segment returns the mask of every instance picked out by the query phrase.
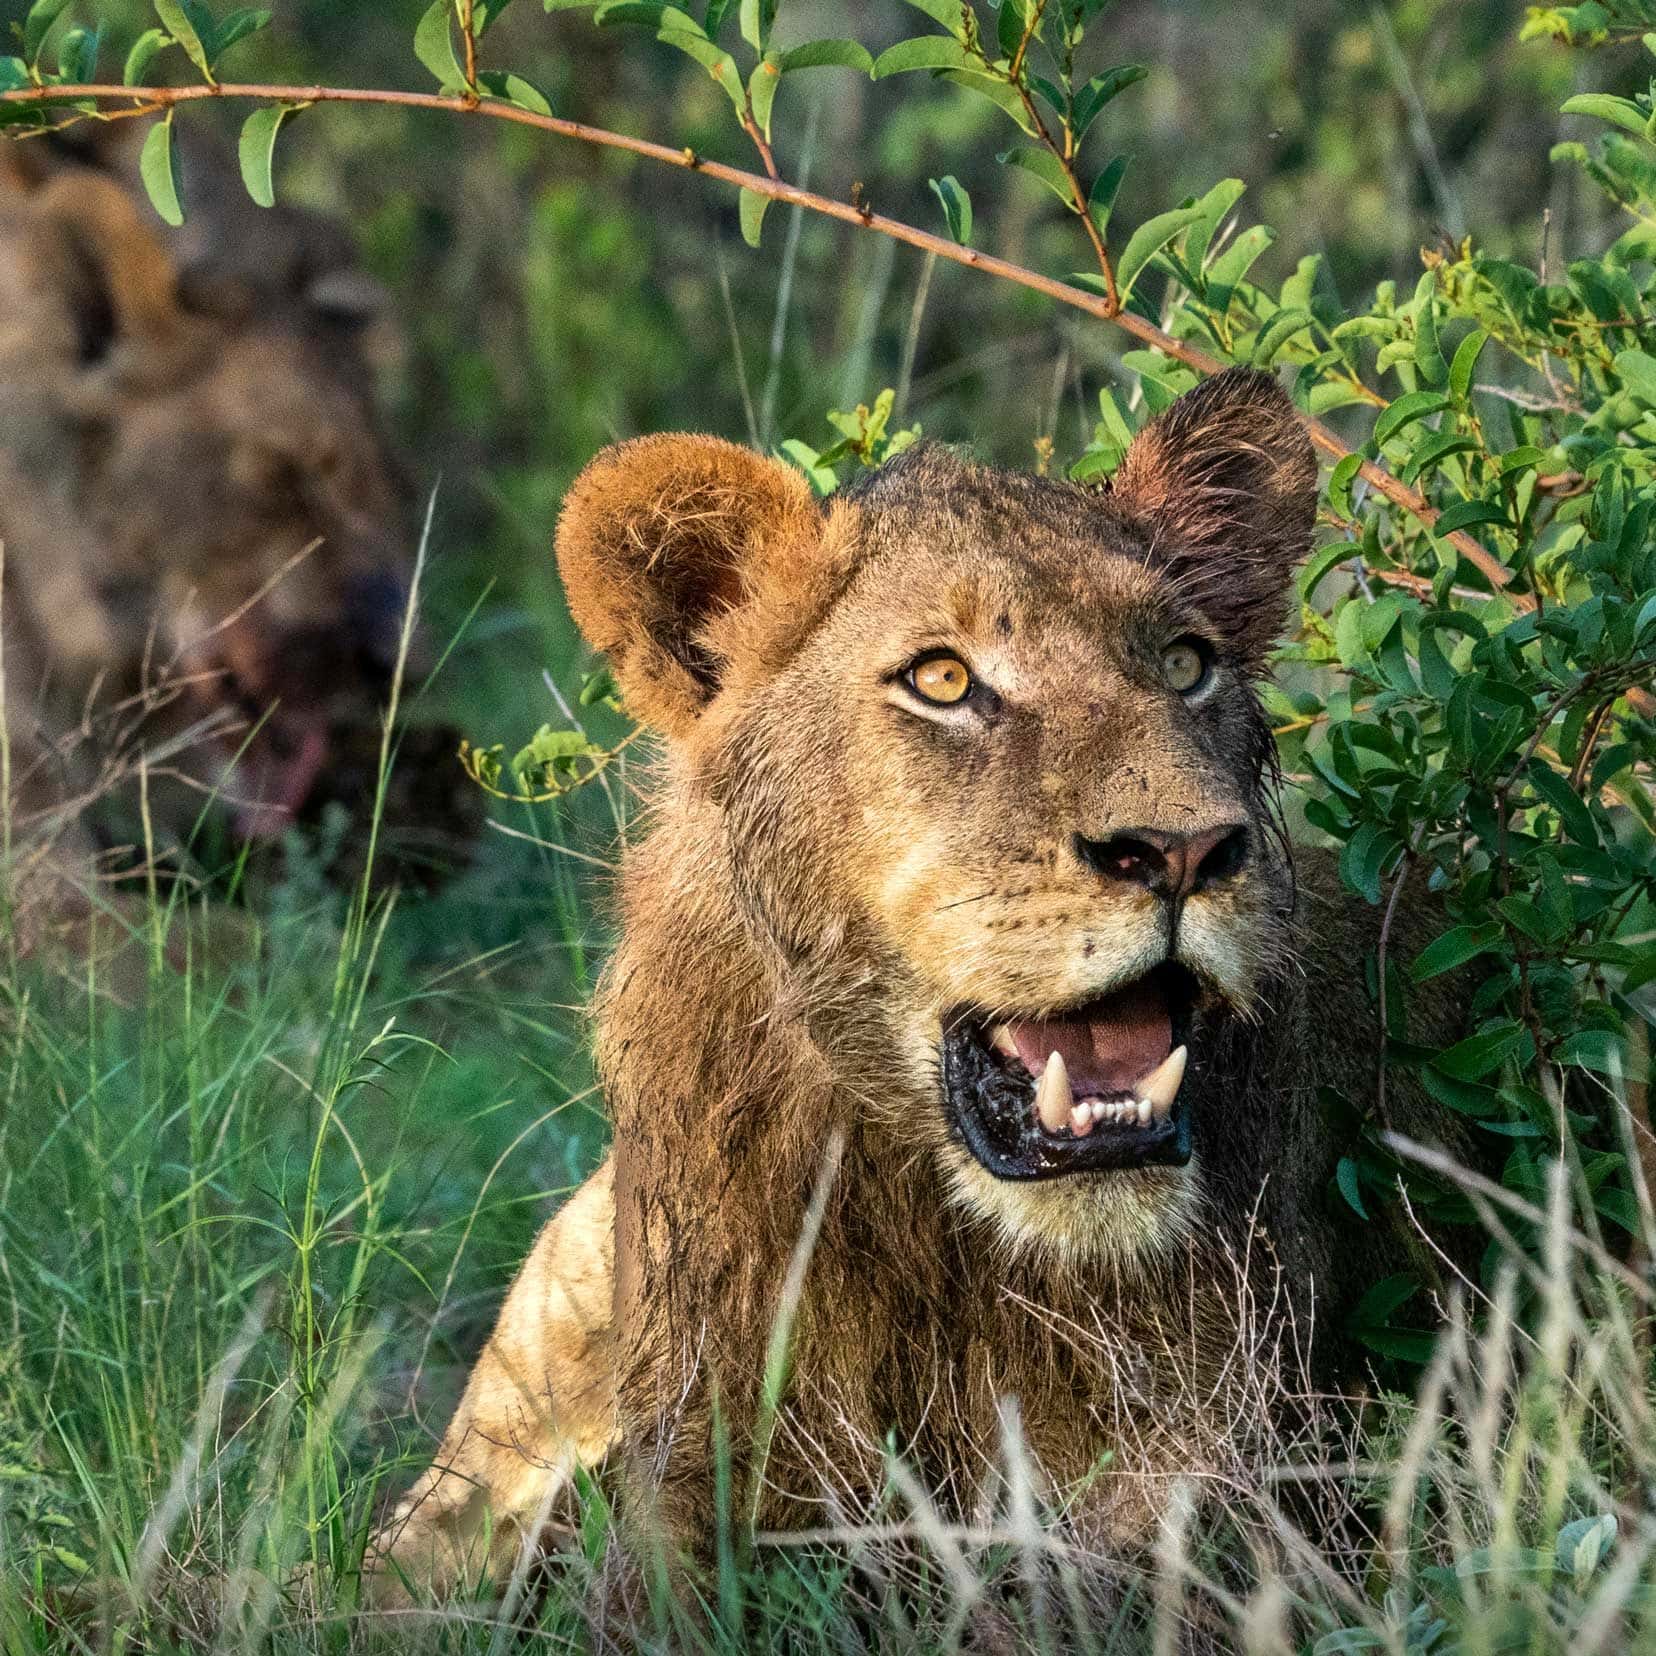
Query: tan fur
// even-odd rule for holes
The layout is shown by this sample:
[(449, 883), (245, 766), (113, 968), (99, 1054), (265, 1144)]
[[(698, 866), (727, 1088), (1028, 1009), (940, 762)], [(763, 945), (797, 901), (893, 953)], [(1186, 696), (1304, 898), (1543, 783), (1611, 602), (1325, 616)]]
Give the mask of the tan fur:
[(432, 1466), (400, 1502), (370, 1557), (381, 1603), (401, 1595), (405, 1578), (425, 1588), (445, 1593), (474, 1582), (499, 1580), (511, 1572), (526, 1539), (536, 1538), (577, 1468), (593, 1468), (607, 1453), (617, 1434), (611, 1294), (613, 1271), (613, 1177), (608, 1161), (541, 1231), (471, 1377)]
[[(1285, 398), (1263, 375), (1228, 374), (1189, 395), (1139, 437), (1111, 494), (993, 471), (922, 446), (819, 512), (787, 471), (710, 438), (655, 438), (606, 451), (571, 492), (559, 534), (573, 612), (613, 658), (627, 703), (667, 735), (646, 833), (622, 869), (619, 940), (595, 1006), (598, 1061), (613, 1119), (613, 1324), (586, 1389), (616, 1401), (620, 1498), (630, 1523), (701, 1550), (710, 1536), (714, 1416), (728, 1435), (736, 1510), (771, 1528), (815, 1524), (880, 1499), (889, 1441), (949, 1512), (998, 1500), (1003, 1420), (1014, 1409), (1047, 1499), (1116, 1546), (1139, 1540), (1179, 1475), (1237, 1477), (1284, 1393), (1339, 1372), (1341, 1304), (1407, 1254), (1384, 1227), (1341, 1236), (1326, 1205), (1336, 1152), (1316, 1089), (1372, 1095), (1378, 1043), (1361, 976), (1377, 916), (1341, 891), (1325, 858), (1303, 856), (1296, 879), (1271, 825), (1268, 730), (1249, 681), (1311, 528), (1316, 468)], [(1184, 1095), (1196, 1121), (1192, 1163), (1006, 1183), (971, 1157), (946, 1120), (938, 1072), (945, 1025), (961, 1014), (1037, 1016), (1106, 994), (1172, 955), (1203, 984)], [(1204, 832), (1245, 828), (1246, 858), (1172, 910), (1144, 887), (1103, 877), (1085, 848), (1126, 830)], [(919, 706), (901, 682), (905, 663), (936, 648), (955, 652), (994, 696), (953, 712)], [(554, 1330), (515, 1324), (516, 1290), (504, 1318), (535, 1386), (566, 1393), (571, 1355)], [(760, 1385), (773, 1326), (792, 1317), (791, 1380), (773, 1433), (760, 1440)], [(1187, 699), (1159, 677), (1167, 641), (1195, 634), (1214, 651), (1210, 682)], [(519, 1523), (533, 1479), (503, 1450), (476, 1471), (500, 1513)], [(1445, 1131), (1432, 1104), (1400, 1078), (1388, 1094), (1394, 1122), (1427, 1138)], [(781, 1298), (816, 1188), (825, 1202), (797, 1305)], [(508, 1444), (517, 1429), (469, 1392), (461, 1432)], [(428, 1539), (403, 1533), (390, 1554), (433, 1586)], [(1400, 959), (1428, 921), (1419, 901), (1400, 904), (1392, 945)], [(1448, 1035), (1459, 1014), (1443, 997), (1423, 1012), (1422, 1041)], [(581, 1208), (581, 1255), (590, 1259), (604, 1196)], [(589, 1417), (557, 1420), (558, 1444)]]
[(261, 215), (249, 202), (213, 207), (214, 155), (189, 156), (191, 221), (183, 232), (167, 232), (141, 194), (123, 128), (85, 156), (34, 143), (30, 163), (0, 173), (0, 538), (5, 548), (3, 607), (14, 842), (30, 849), (57, 842), (66, 875), (94, 850), (82, 816), (89, 801), (122, 792), (135, 818), (141, 754), (156, 849), (167, 853), (186, 837), (213, 790), (247, 823), (284, 758), (310, 744), (327, 755), (304, 799), (319, 810), (356, 728), (376, 728), (412, 565), (413, 539), (397, 468), (377, 430), (361, 328), (320, 295), (351, 273), (342, 249), (302, 214)]

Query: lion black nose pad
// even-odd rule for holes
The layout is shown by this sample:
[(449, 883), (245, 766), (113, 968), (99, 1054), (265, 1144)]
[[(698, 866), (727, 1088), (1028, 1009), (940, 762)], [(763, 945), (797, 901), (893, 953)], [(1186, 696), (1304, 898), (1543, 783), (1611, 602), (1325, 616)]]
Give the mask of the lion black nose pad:
[(1099, 841), (1076, 834), (1073, 841), (1077, 856), (1086, 867), (1105, 878), (1145, 886), (1157, 895), (1177, 902), (1211, 884), (1237, 874), (1246, 863), (1248, 851), (1247, 830), (1242, 824), (1227, 824), (1202, 833), (1190, 835), (1136, 826)]

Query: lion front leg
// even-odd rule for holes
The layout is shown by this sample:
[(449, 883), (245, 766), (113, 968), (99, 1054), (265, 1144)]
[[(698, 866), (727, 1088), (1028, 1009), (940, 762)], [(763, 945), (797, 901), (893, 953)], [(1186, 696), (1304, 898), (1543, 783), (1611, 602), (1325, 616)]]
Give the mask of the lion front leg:
[(371, 1543), (365, 1566), (365, 1593), (379, 1605), (394, 1603), (414, 1593), (444, 1596), (473, 1585), (507, 1579), (526, 1540), (533, 1537), (576, 1472), (602, 1461), (617, 1437), (612, 1309), (614, 1261), (613, 1162), (607, 1159), (542, 1231), (515, 1281), (431, 1467), (421, 1476)]

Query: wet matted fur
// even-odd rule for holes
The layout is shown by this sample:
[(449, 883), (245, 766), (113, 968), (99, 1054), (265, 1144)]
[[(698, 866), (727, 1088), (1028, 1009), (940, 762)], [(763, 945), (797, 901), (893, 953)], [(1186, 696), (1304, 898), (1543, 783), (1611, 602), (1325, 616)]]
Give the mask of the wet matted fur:
[[(377, 1587), (438, 1589), (505, 1572), (577, 1468), (609, 1456), (627, 1519), (698, 1550), (713, 1523), (716, 1435), (728, 1443), (734, 1512), (769, 1528), (810, 1527), (877, 1501), (894, 1451), (948, 1511), (969, 1515), (997, 1497), (1003, 1421), (1013, 1409), (1047, 1501), (1108, 1544), (1134, 1544), (1182, 1475), (1235, 1476), (1282, 1395), (1341, 1372), (1341, 1311), (1407, 1250), (1407, 1238), (1338, 1223), (1328, 1199), (1337, 1149), (1317, 1089), (1372, 1097), (1380, 1042), (1362, 981), (1378, 914), (1343, 891), (1322, 854), (1289, 855), (1272, 810), (1270, 733), (1253, 688), (1313, 525), (1317, 473), (1304, 432), (1274, 381), (1234, 370), (1187, 394), (1139, 435), (1108, 491), (997, 471), (922, 445), (821, 506), (791, 470), (711, 437), (648, 437), (604, 451), (571, 489), (558, 537), (572, 611), (613, 663), (630, 709), (664, 737), (646, 828), (619, 877), (620, 940), (596, 1001), (597, 1057), (615, 1129), (611, 1158), (541, 1234), (435, 1460), (379, 1537)], [(1071, 1128), (1038, 1115), (1049, 1040), (1081, 1088), (1113, 1094), (1122, 1064), (1186, 1063), (1173, 1106), (1100, 1101)], [(788, 1384), (771, 1431), (761, 1393), (768, 1342), (783, 1310), (792, 1318)], [(1393, 1123), (1426, 1140), (1455, 1136), (1426, 1098), (1400, 1079), (1388, 1097)], [(1413, 893), (1397, 906), (1394, 947), (1417, 947), (1427, 916)], [(942, 659), (970, 675), (928, 699), (915, 666)], [(1424, 1007), (1418, 1039), (1452, 1040), (1457, 1008)], [(784, 1308), (784, 1284), (811, 1230), (798, 1301)]]

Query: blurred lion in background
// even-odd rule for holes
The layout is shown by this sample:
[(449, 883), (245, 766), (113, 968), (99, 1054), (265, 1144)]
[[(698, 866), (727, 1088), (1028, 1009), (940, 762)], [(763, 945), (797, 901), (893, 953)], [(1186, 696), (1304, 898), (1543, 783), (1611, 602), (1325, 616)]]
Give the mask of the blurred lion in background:
[[(0, 538), (4, 545), (4, 665), (18, 926), (30, 942), (75, 908), (73, 888), (91, 868), (115, 866), (110, 818), (128, 828), (140, 817), (147, 854), (177, 864), (204, 817), (219, 817), (238, 841), (265, 841), (319, 820), (330, 802), (365, 816), (376, 787), (381, 721), (401, 651), (409, 684), (427, 670), (419, 631), (403, 636), (415, 551), (407, 487), (375, 416), (369, 342), (383, 323), (381, 298), (340, 227), (315, 213), (257, 209), (213, 149), (185, 150), (186, 226), (169, 232), (143, 198), (133, 143), (112, 127), (80, 145), (43, 137), (0, 145)], [(385, 847), (398, 870), (432, 879), (464, 853), (476, 812), (445, 729), (407, 732), (386, 809)]]

